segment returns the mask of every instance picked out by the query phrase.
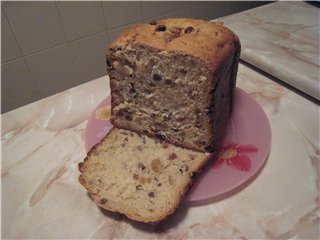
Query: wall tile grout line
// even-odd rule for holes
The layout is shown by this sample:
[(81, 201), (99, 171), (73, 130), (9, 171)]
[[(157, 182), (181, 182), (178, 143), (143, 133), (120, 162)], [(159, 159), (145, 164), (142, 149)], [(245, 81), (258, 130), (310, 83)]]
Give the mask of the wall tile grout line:
[(31, 56), (44, 52), (60, 47), (67, 44), (85, 39), (93, 37), (100, 34), (104, 33), (108, 34), (108, 32), (122, 28), (126, 26), (128, 26), (128, 27), (133, 24), (136, 24), (142, 21), (136, 21), (131, 23), (115, 27), (116, 28), (111, 28), (107, 30), (97, 32), (93, 34), (89, 35), (87, 35), (83, 37), (69, 41), (67, 40), (63, 43), (57, 45), (44, 49), (39, 50), (31, 53), (27, 55), (20, 57), (4, 62), (0, 63), (3, 64), (10, 63), (16, 60), (18, 60), (24, 57), (28, 57)]
[[(61, 14), (57, 5), (57, 3), (58, 2), (54, 1), (54, 4), (57, 11), (59, 17), (59, 21), (62, 28), (63, 33), (65, 41), (63, 42), (66, 43), (68, 41), (66, 35), (65, 29), (61, 19)], [(62, 45), (64, 44), (59, 44)]]
[[(4, 64), (10, 63), (12, 62), (20, 59), (24, 57), (28, 57), (33, 56), (40, 53), (52, 50), (53, 49), (66, 45), (68, 46), (67, 44), (78, 41), (88, 38), (95, 37), (95, 36), (103, 33), (107, 33), (109, 31), (102, 31), (95, 33), (91, 35), (88, 35), (84, 37), (75, 40), (69, 41), (67, 41), (63, 43), (53, 46), (49, 48), (36, 51), (32, 53), (19, 58), (16, 58), (12, 60), (1, 63)], [(121, 27), (116, 27), (118, 28), (110, 29), (112, 30), (120, 28)]]
[[(22, 59), (20, 58), (32, 56), (39, 53), (51, 50), (52, 49), (65, 45), (65, 44), (77, 41), (88, 38), (93, 37), (102, 33), (107, 33), (112, 30), (115, 30), (122, 27), (131, 25), (132, 24), (138, 23), (139, 22), (135, 22), (128, 24), (123, 25), (108, 29), (106, 26), (105, 30), (97, 32), (92, 34), (86, 35), (82, 37), (71, 40), (67, 40), (65, 32), (65, 30), (61, 21), (61, 18), (60, 13), (57, 7), (57, 5), (56, 7), (59, 15), (59, 19), (61, 26), (62, 24), (62, 28), (65, 40), (63, 43), (55, 45), (45, 49), (41, 49), (33, 52), (26, 55), (23, 54), (21, 50), (20, 46), (18, 46), (22, 57), (20, 57), (7, 61), (0, 63), (3, 64), (4, 64), (12, 62), (15, 60)], [(56, 5), (56, 1), (55, 0), (55, 5)], [(15, 38), (15, 34), (13, 34), (14, 36)], [(18, 45), (18, 42), (17, 43)]]
[(61, 46), (66, 45), (71, 61), (74, 72), (76, 76), (74, 77), (78, 77), (78, 72), (77, 74), (74, 58), (72, 52), (71, 54), (70, 45), (66, 35), (65, 28), (61, 19), (61, 14), (57, 5), (57, 3), (58, 2), (54, 1), (55, 7), (58, 13), (60, 25), (61, 25), (65, 40), (65, 43), (63, 44), (61, 44)]
[(22, 58), (27, 69), (31, 77), (31, 81), (32, 81), (37, 94), (37, 99), (41, 99), (42, 98), (40, 89), (38, 87), (34, 79), (35, 79), (32, 73), (32, 71), (31, 71), (26, 59), (26, 57), (22, 57)]
[(140, 3), (140, 11), (141, 15), (140, 13), (140, 18), (139, 22), (142, 22), (143, 20), (143, 10), (142, 1), (138, 2)]
[(203, 19), (206, 20), (204, 14), (204, 1), (201, 1), (201, 14)]
[[(16, 58), (6, 62), (1, 63), (1, 67), (2, 69), (2, 65), (7, 63), (8, 65), (10, 62), (14, 62), (17, 61), (22, 60), (25, 65), (26, 68), (31, 78), (31, 80), (34, 86), (33, 86), (35, 89), (36, 94), (37, 92), (37, 99), (41, 98), (40, 91), (36, 84), (35, 83), (34, 77), (30, 69), (28, 64), (27, 63), (25, 55), (24, 55), (20, 45), (18, 41), (17, 42), (16, 34), (15, 34), (11, 24), (5, 12), (5, 8), (3, 7), (1, 10), (1, 12), (4, 16), (6, 19), (11, 30), (13, 34), (13, 36), (15, 40), (19, 51), (21, 55), (21, 57)], [(2, 72), (1, 74), (1, 79), (2, 77)], [(2, 90), (1, 91), (2, 93)]]
[(103, 17), (104, 21), (105, 31), (108, 31), (109, 30), (108, 26), (109, 27), (107, 22), (107, 18), (106, 13), (104, 7), (104, 1), (101, 1), (101, 5), (103, 13)]
[(3, 14), (7, 21), (11, 31), (12, 31), (13, 34), (12, 34), (15, 40), (19, 51), (21, 56), (23, 57), (24, 55), (21, 49), (19, 42), (18, 42), (15, 34), (11, 24), (5, 12), (5, 10), (3, 7), (1, 10), (2, 15)]
[(175, 11), (175, 15), (176, 14), (189, 10), (200, 8), (201, 13), (200, 16), (201, 14), (201, 19), (204, 19), (203, 8), (202, 4), (201, 4), (197, 6), (193, 6), (185, 8), (178, 10)]

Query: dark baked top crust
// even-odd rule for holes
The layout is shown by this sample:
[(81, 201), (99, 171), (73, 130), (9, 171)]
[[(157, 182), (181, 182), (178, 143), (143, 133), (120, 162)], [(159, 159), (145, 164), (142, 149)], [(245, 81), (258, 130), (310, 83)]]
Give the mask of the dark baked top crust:
[[(231, 64), (234, 58), (236, 50), (240, 47), (239, 38), (230, 30), (224, 26), (222, 22), (209, 22), (201, 20), (177, 18), (158, 21), (151, 21), (150, 23), (140, 24), (136, 25), (120, 34), (111, 44), (109, 48), (113, 49), (115, 48), (128, 47), (135, 44), (142, 45), (158, 49), (162, 51), (184, 53), (196, 57), (204, 62), (215, 75), (223, 74)], [(219, 73), (215, 72), (219, 69)]]

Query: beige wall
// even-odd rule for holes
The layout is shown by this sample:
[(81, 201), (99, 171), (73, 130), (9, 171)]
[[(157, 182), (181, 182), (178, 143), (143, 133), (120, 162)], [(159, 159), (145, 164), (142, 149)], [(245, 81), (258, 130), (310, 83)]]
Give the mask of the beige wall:
[(105, 53), (106, 45), (121, 31), (132, 24), (138, 22), (170, 17), (182, 17), (199, 18), (208, 20), (265, 4), (266, 2), (163, 2), (68, 2), (53, 1), (49, 2), (2, 2), (1, 8), (1, 104), (3, 113), (56, 93), (102, 76), (106, 74), (105, 65)]

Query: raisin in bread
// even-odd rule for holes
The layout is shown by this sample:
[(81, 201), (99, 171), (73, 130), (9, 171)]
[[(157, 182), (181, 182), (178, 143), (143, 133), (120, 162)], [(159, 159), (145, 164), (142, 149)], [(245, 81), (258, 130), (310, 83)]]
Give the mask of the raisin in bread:
[(107, 68), (110, 79), (112, 102), (112, 122), (115, 126), (162, 139), (173, 144), (204, 152), (212, 152), (217, 146), (221, 139), (232, 109), (236, 77), (240, 51), (240, 43), (238, 37), (221, 23), (189, 19), (168, 19), (157, 22), (153, 21), (147, 24), (140, 24), (135, 26), (119, 35), (110, 45), (107, 54)]
[(121, 213), (134, 220), (145, 222), (157, 222), (162, 220), (172, 214), (181, 202), (193, 179), (193, 174), (199, 170), (208, 160), (210, 154), (206, 153), (197, 152), (179, 147), (123, 129), (113, 128), (105, 138), (90, 151), (84, 161), (79, 164), (79, 169), (81, 173), (79, 177), (79, 181), (88, 191), (96, 203), (102, 208), (112, 211)]

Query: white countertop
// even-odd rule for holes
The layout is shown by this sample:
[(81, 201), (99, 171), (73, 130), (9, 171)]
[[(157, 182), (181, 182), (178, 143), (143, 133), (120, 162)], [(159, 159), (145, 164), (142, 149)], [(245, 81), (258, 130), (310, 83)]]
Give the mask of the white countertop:
[(240, 37), (242, 48), (241, 59), (268, 73), (286, 83), (319, 100), (320, 100), (320, 67), (319, 50), (320, 52), (319, 32), (320, 12), (319, 8), (307, 3), (299, 1), (287, 1), (273, 3), (232, 15), (221, 18), (225, 25), (234, 31)]
[(237, 85), (252, 96), (262, 107), (268, 116), (272, 130), (272, 145), (270, 154), (264, 168), (255, 180), (241, 191), (229, 197), (198, 206), (184, 205), (168, 220), (157, 225), (146, 225), (133, 222), (120, 215), (101, 211), (88, 196), (85, 189), (79, 184), (77, 178), (79, 174), (77, 165), (86, 155), (83, 138), (84, 131), (88, 118), (96, 106), (109, 94), (108, 77), (101, 78), (7, 113), (2, 116), (2, 238), (44, 238), (63, 239), (68, 238), (83, 239), (103, 238), (168, 239), (259, 238), (286, 238), (319, 239), (319, 143), (318, 106), (240, 63)]

